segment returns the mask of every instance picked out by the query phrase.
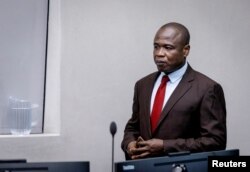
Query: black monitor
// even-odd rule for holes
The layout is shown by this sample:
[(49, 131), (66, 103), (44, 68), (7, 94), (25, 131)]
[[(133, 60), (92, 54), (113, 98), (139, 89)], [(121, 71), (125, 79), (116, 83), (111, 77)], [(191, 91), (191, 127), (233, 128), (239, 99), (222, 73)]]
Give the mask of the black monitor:
[(49, 172), (48, 167), (17, 167), (13, 168), (8, 168), (0, 169), (0, 172)]
[(25, 163), (28, 161), (25, 159), (0, 159), (0, 163)]
[(208, 157), (211, 156), (239, 156), (239, 150), (237, 149), (232, 149), (230, 150), (214, 151), (208, 152), (194, 153), (190, 153), (186, 152), (182, 154), (182, 153), (171, 154), (168, 156), (163, 157), (151, 158), (136, 160), (131, 160), (120, 162), (116, 162), (115, 165), (115, 172), (176, 172), (179, 170), (184, 169), (189, 172), (207, 172), (208, 170)]
[(89, 172), (89, 162), (87, 161), (73, 161), (71, 162), (37, 162), (17, 163), (4, 163), (0, 164), (0, 172)]

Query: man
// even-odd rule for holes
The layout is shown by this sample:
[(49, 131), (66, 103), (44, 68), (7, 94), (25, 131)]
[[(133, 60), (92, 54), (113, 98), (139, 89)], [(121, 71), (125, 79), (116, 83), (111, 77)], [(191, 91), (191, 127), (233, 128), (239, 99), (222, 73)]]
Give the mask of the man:
[[(204, 75), (192, 69), (186, 59), (189, 53), (190, 49), (189, 41), (190, 37), (188, 29), (180, 23), (169, 23), (162, 26), (155, 35), (154, 42), (154, 61), (158, 69), (158, 71), (148, 75), (136, 82), (134, 92), (132, 117), (128, 121), (125, 127), (123, 140), (121, 146), (125, 153), (127, 159), (137, 159), (149, 157), (162, 156), (167, 155), (168, 153), (185, 151), (194, 152), (221, 150), (226, 148), (227, 135), (226, 131), (226, 108), (224, 94), (223, 90), (220, 84), (216, 82)], [(156, 103), (158, 96), (158, 86), (166, 91), (160, 94), (164, 95), (162, 103)], [(170, 81), (165, 81), (167, 86), (161, 86), (161, 80), (165, 74)], [(162, 104), (162, 108), (159, 109), (159, 104)], [(156, 114), (158, 107), (158, 118)]]

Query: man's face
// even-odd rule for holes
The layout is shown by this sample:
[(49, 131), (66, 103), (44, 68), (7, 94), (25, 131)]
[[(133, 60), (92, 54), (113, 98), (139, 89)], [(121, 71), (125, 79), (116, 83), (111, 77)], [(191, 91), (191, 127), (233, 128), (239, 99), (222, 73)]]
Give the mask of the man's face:
[(184, 41), (183, 41), (181, 32), (176, 29), (171, 27), (167, 27), (167, 28), (160, 29), (156, 34), (154, 41), (154, 50), (153, 52), (155, 64), (156, 64), (159, 71), (172, 72), (183, 64), (188, 54), (190, 49), (189, 45), (184, 45)]

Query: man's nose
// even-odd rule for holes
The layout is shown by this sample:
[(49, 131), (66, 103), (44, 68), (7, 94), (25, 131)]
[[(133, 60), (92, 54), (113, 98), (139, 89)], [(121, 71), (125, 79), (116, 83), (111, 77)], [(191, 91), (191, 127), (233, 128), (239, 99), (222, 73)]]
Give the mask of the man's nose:
[(160, 48), (156, 50), (155, 55), (158, 56), (164, 56), (164, 49), (162, 48)]

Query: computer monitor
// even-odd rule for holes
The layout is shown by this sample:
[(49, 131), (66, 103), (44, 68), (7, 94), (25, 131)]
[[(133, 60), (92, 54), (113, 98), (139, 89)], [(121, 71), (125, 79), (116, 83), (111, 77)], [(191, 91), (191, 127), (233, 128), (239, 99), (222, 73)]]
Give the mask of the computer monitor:
[(28, 161), (25, 159), (0, 159), (0, 163), (25, 163)]
[(239, 150), (237, 149), (233, 149), (231, 150), (213, 151), (209, 152), (193, 153), (188, 153), (180, 154), (182, 153), (171, 154), (168, 156), (155, 158), (151, 158), (136, 160), (131, 160), (120, 162), (116, 162), (115, 165), (115, 172), (174, 172), (179, 170), (191, 172), (207, 172), (208, 170), (208, 157), (211, 156), (239, 156)]
[(18, 167), (16, 168), (10, 168), (0, 169), (0, 172), (49, 172), (49, 171), (47, 167), (24, 167), (20, 168)]
[(89, 172), (89, 162), (87, 161), (73, 161), (71, 162), (37, 162), (17, 163), (4, 163), (0, 164), (0, 172)]
[(49, 172), (48, 169), (48, 167), (46, 165), (42, 166), (43, 165), (35, 166), (31, 165), (33, 164), (21, 164), (21, 166), (19, 160), (17, 163), (13, 162), (14, 163), (9, 162), (5, 163), (1, 163), (0, 166), (0, 172)]

